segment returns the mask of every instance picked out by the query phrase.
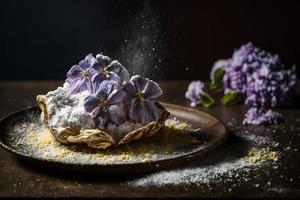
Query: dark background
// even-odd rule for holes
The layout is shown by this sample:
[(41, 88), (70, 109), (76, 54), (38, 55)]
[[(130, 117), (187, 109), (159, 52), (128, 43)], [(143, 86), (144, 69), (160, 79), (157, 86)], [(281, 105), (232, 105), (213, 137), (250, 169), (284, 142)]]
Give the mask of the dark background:
[(0, 46), (1, 50), (0, 80), (64, 79), (67, 71), (72, 65), (78, 63), (86, 54), (103, 52), (113, 58), (119, 60), (128, 68), (131, 73), (137, 73), (157, 80), (162, 79), (208, 79), (210, 68), (217, 59), (230, 57), (234, 49), (249, 41), (262, 48), (273, 53), (278, 53), (287, 66), (296, 64), (299, 77), (300, 52), (299, 43), (299, 33), (300, 5), (299, 1), (233, 1), (225, 0), (193, 1), (187, 0), (177, 1), (169, 0), (155, 1), (121, 0), (105, 0), (101, 1), (89, 0), (80, 0), (76, 1), (66, 0), (57, 1), (33, 0), (19, 1), (1, 1), (0, 13), (1, 17)]

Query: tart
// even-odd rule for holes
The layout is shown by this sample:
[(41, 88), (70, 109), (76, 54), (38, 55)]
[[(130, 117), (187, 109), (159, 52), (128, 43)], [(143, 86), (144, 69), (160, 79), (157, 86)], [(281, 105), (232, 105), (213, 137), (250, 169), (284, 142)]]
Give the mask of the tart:
[(158, 84), (151, 80), (137, 75), (130, 77), (126, 68), (116, 60), (112, 61), (109, 57), (99, 54), (95, 56), (89, 54), (76, 65), (72, 66), (67, 74), (67, 78), (63, 86), (59, 87), (55, 90), (51, 91), (44, 95), (38, 95), (36, 99), (38, 105), (42, 111), (41, 118), (45, 126), (58, 141), (65, 144), (77, 143), (78, 144), (82, 143), (87, 145), (92, 148), (103, 149), (116, 146), (134, 141), (151, 137), (161, 129), (164, 125), (166, 120), (169, 116), (169, 112), (160, 104), (155, 100), (163, 93)]

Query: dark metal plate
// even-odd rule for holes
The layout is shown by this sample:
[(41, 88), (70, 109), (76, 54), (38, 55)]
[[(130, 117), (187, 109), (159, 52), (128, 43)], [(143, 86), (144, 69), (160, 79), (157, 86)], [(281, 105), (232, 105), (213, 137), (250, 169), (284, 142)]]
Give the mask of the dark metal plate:
[(46, 133), (40, 120), (40, 112), (39, 108), (35, 107), (25, 109), (12, 114), (4, 118), (0, 122), (0, 145), (8, 151), (14, 154), (19, 158), (34, 162), (43, 166), (68, 171), (95, 173), (112, 173), (116, 174), (133, 173), (144, 173), (163, 169), (182, 164), (195, 159), (219, 146), (227, 138), (227, 132), (223, 123), (214, 117), (204, 112), (194, 109), (177, 105), (165, 103), (161, 103), (170, 113), (171, 125), (175, 117), (177, 121), (183, 122), (189, 125), (189, 129), (185, 131), (168, 127), (164, 128), (154, 136), (146, 140), (138, 141), (107, 150), (97, 150), (91, 149), (83, 145), (79, 146), (71, 145), (67, 146), (59, 143)]

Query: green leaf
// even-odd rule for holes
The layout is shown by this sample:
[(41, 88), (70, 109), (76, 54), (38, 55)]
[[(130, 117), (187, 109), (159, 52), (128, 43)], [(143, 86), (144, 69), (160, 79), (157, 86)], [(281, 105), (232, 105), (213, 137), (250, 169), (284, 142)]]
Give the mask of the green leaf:
[(223, 96), (222, 103), (227, 106), (234, 105), (240, 102), (243, 96), (243, 94), (239, 92), (230, 92), (228, 93)]
[(199, 93), (200, 98), (201, 102), (205, 108), (208, 108), (216, 104), (214, 99), (208, 94), (204, 92), (203, 93)]
[(216, 89), (220, 88), (220, 87), (222, 84), (223, 77), (225, 73), (225, 70), (223, 68), (219, 68), (216, 70), (215, 71), (213, 75), (213, 79), (210, 85), (210, 89), (212, 90), (216, 90)]

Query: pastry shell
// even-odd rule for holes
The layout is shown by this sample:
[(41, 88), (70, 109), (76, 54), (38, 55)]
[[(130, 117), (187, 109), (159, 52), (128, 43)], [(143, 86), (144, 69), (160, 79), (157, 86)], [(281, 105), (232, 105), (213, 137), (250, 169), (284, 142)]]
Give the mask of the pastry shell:
[(164, 125), (164, 123), (169, 116), (170, 113), (160, 104), (157, 102), (155, 102), (156, 106), (162, 111), (157, 121), (153, 121), (141, 127), (130, 132), (125, 134), (122, 138), (117, 140), (112, 137), (111, 134), (99, 129), (88, 129), (80, 131), (75, 130), (69, 127), (49, 127), (48, 122), (49, 117), (48, 114), (46, 102), (47, 100), (53, 94), (49, 93), (45, 95), (38, 95), (36, 99), (38, 105), (42, 111), (42, 119), (44, 123), (51, 133), (56, 139), (62, 143), (66, 144), (75, 143), (86, 143), (89, 147), (99, 149), (107, 149), (107, 148), (131, 142), (131, 141), (149, 138), (159, 131)]

